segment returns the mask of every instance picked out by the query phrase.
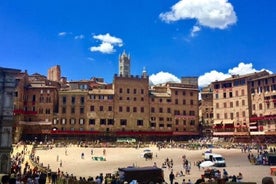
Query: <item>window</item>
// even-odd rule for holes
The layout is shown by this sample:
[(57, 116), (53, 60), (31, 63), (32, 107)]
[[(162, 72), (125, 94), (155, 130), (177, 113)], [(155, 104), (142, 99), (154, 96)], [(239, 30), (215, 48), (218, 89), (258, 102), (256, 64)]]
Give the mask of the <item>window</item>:
[(83, 105), (85, 100), (86, 99), (82, 96), (80, 99), (81, 104)]
[(151, 107), (151, 113), (154, 113), (155, 112), (155, 108), (153, 107)]
[(123, 89), (121, 87), (119, 90), (119, 93), (123, 93)]
[(171, 109), (169, 108), (167, 108), (167, 113), (171, 113)]
[(223, 93), (223, 98), (226, 98), (226, 93)]
[(121, 127), (122, 126), (126, 126), (127, 124), (127, 120), (125, 119), (121, 119), (120, 122)]
[(161, 106), (159, 109), (159, 113), (163, 113), (163, 108)]
[(75, 104), (75, 97), (73, 97), (75, 96), (71, 97), (71, 103), (74, 104)]
[(46, 107), (45, 114), (51, 114), (51, 110), (47, 108)]
[(108, 111), (112, 111), (113, 107), (112, 109), (112, 106), (108, 106)]
[(119, 107), (119, 112), (122, 112), (123, 110), (122, 106)]
[(143, 126), (143, 120), (137, 120), (137, 126)]
[(127, 89), (127, 93), (129, 94), (130, 93), (130, 89), (128, 87)]
[(84, 112), (84, 107), (80, 107), (80, 114), (83, 114)]
[(243, 88), (241, 91), (241, 95), (244, 96), (245, 94), (245, 92)]
[(183, 99), (182, 104), (185, 105), (186, 105), (186, 101), (187, 100)]
[(102, 111), (100, 112), (104, 111), (104, 107), (102, 106), (100, 106), (99, 109), (99, 111)]
[(133, 107), (133, 112), (137, 112), (137, 107)]
[(75, 108), (73, 106), (71, 109), (71, 113), (74, 114), (75, 112)]
[(126, 108), (127, 113), (128, 112), (130, 112), (130, 107), (128, 105)]
[(90, 106), (90, 111), (93, 112), (95, 107), (94, 106)]
[(144, 89), (141, 89), (141, 94), (144, 94)]
[(193, 100), (190, 100), (190, 105), (194, 105), (194, 104)]
[(112, 119), (108, 119), (107, 121), (108, 125), (114, 125), (114, 120)]
[(259, 110), (262, 110), (262, 104), (260, 102), (259, 106)]
[(100, 125), (106, 125), (106, 119), (100, 119)]
[(141, 107), (140, 112), (143, 113), (144, 113), (144, 107)]
[(229, 92), (229, 97), (232, 98), (233, 96), (232, 92)]
[(195, 111), (189, 111), (189, 115), (191, 116), (195, 116)]
[(190, 126), (194, 126), (195, 124), (195, 120), (191, 120), (190, 122)]
[(70, 119), (70, 124), (75, 124), (75, 119), (73, 118)]
[(53, 123), (54, 125), (58, 124), (58, 120), (57, 119), (53, 119)]
[(95, 119), (89, 119), (89, 125), (95, 125)]
[(79, 124), (82, 125), (86, 122), (85, 121), (82, 117), (80, 120), (79, 118)]
[(178, 91), (175, 91), (175, 95), (178, 95)]

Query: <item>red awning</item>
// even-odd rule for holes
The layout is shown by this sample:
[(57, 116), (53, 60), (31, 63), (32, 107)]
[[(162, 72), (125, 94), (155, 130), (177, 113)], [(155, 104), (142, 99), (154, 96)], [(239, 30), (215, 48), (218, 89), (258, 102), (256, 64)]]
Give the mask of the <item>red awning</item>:
[(173, 134), (173, 132), (167, 132), (163, 131), (165, 132), (159, 131), (118, 131), (114, 133), (119, 136), (126, 135), (133, 135), (133, 136), (137, 135), (135, 136), (140, 135), (148, 135), (152, 136), (156, 135), (161, 136), (169, 136)]
[(263, 117), (251, 117), (250, 119), (250, 123), (251, 122), (262, 120), (265, 118)]
[(57, 130), (53, 130), (52, 129), (51, 134), (62, 135), (87, 135), (98, 134), (101, 132), (97, 131), (69, 131), (71, 130), (67, 131)]

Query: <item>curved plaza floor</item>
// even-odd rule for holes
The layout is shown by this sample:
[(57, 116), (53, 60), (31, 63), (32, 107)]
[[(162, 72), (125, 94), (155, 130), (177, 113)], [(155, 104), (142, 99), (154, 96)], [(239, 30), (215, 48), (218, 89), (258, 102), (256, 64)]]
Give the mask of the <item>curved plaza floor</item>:
[[(118, 168), (130, 166), (134, 165), (139, 166), (152, 166), (156, 162), (159, 168), (166, 158), (173, 159), (174, 163), (173, 170), (175, 172), (183, 170), (182, 163), (182, 156), (185, 155), (188, 160), (192, 163), (191, 174), (183, 177), (176, 177), (176, 181), (181, 182), (184, 177), (187, 181), (189, 178), (194, 183), (203, 173), (203, 169), (199, 170), (193, 163), (202, 159), (201, 153), (206, 150), (189, 150), (178, 148), (167, 148), (159, 150), (155, 146), (149, 147), (154, 153), (154, 158), (151, 160), (146, 160), (140, 156), (145, 148), (141, 148), (137, 149), (133, 148), (88, 148), (73, 146), (66, 147), (67, 155), (65, 153), (65, 148), (55, 148), (48, 150), (37, 150), (35, 155), (40, 157), (40, 162), (42, 162), (44, 166), (50, 165), (50, 168), (55, 172), (59, 167), (61, 171), (74, 175), (78, 177), (82, 176), (87, 178), (91, 176), (95, 178), (100, 173), (114, 173)], [(250, 164), (247, 158), (247, 153), (242, 153), (241, 150), (235, 149), (213, 149), (213, 153), (221, 154), (225, 157), (227, 165), (226, 169), (230, 175), (237, 175), (240, 171), (244, 177), (243, 181), (252, 181), (260, 183), (263, 176), (270, 176), (270, 166), (254, 165)], [(93, 149), (93, 156), (103, 156), (103, 149), (106, 149), (106, 161), (98, 161), (92, 160), (91, 149)], [(168, 178), (170, 169), (164, 169), (165, 180), (168, 182)], [(81, 153), (84, 153), (84, 159), (81, 158)], [(60, 160), (62, 160), (62, 167), (60, 167)], [(59, 157), (59, 162), (57, 161), (57, 157)], [(275, 176), (273, 176), (275, 182), (276, 181)], [(257, 154), (254, 150), (253, 153)]]

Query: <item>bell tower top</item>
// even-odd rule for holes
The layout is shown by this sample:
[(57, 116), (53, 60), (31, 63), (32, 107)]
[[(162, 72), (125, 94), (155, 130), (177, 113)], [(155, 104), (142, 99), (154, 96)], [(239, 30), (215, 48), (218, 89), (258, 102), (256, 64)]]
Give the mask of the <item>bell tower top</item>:
[(130, 55), (127, 55), (125, 51), (119, 56), (119, 75), (122, 76), (128, 76), (132, 75), (130, 73)]

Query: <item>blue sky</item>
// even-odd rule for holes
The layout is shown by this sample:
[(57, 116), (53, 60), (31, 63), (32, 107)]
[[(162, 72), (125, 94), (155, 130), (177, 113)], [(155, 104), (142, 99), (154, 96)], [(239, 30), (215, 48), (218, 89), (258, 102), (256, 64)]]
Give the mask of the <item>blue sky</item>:
[(199, 85), (203, 86), (217, 79), (222, 80), (231, 74), (242, 74), (266, 69), (275, 74), (276, 68), (276, 36), (276, 2), (271, 0), (258, 1), (254, 0), (171, 0), (167, 1), (155, 0), (92, 0), (69, 1), (61, 0), (28, 0), (24, 1), (18, 0), (1, 0), (0, 5), (0, 67), (6, 67), (27, 70), (29, 74), (38, 73), (46, 75), (49, 68), (55, 65), (61, 65), (62, 75), (71, 80), (89, 79), (93, 77), (102, 77), (108, 83), (112, 82), (114, 74), (118, 74), (118, 57), (124, 51), (131, 56), (131, 74), (140, 75), (145, 67), (151, 80), (156, 83), (172, 80), (177, 81), (184, 76), (194, 76), (199, 77)]

